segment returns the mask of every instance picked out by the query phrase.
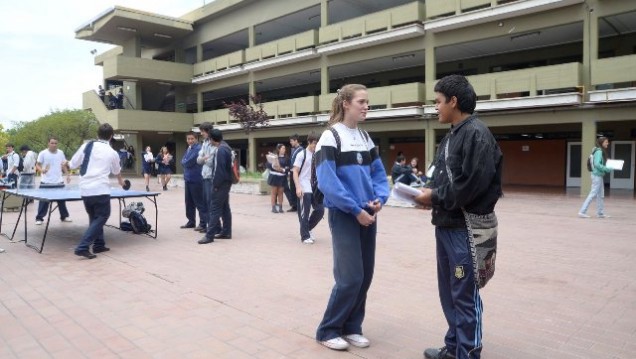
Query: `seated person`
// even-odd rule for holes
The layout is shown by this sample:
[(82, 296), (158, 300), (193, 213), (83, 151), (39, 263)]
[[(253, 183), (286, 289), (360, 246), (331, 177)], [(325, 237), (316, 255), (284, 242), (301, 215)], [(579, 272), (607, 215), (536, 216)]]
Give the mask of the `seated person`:
[(392, 169), (392, 175), (391, 173), (393, 183), (395, 184), (399, 182), (410, 186), (413, 182), (419, 182), (419, 179), (414, 175), (411, 167), (406, 164), (406, 158), (402, 155), (398, 155)]

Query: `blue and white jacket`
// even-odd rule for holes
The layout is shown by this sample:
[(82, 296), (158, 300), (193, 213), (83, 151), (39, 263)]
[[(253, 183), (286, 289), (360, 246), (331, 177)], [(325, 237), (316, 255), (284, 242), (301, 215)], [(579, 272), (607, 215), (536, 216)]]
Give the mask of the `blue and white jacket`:
[(357, 216), (366, 206), (369, 201), (380, 200), (382, 204), (386, 203), (389, 195), (389, 186), (385, 170), (373, 141), (357, 128), (351, 129), (341, 123), (337, 123), (332, 127), (338, 132), (341, 142), (341, 150), (338, 155), (337, 145), (333, 133), (329, 130), (324, 131), (316, 147), (316, 174), (319, 188), (324, 195), (324, 205), (328, 208), (336, 208), (344, 212)]

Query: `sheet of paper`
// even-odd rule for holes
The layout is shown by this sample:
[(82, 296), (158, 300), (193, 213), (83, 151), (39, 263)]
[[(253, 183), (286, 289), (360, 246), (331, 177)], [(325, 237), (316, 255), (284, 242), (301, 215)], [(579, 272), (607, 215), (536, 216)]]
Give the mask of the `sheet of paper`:
[(623, 169), (624, 161), (625, 160), (622, 160), (608, 159), (605, 165), (607, 167), (611, 169), (620, 171)]

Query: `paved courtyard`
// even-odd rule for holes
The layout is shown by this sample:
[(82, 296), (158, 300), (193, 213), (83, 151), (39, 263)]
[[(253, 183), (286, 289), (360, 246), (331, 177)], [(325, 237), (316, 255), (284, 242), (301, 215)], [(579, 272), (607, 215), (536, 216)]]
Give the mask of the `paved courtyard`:
[[(178, 227), (185, 223), (182, 188), (175, 187), (159, 195), (159, 237), (155, 239), (106, 228), (106, 241), (111, 250), (92, 260), (79, 259), (71, 252), (88, 222), (81, 202), (68, 203), (73, 223), (62, 223), (54, 212), (43, 254), (0, 236), (0, 284), (0, 358), (421, 358), (425, 347), (442, 345), (445, 324), (437, 294), (434, 234), (429, 212), (410, 208), (387, 207), (380, 213), (376, 270), (368, 301), (364, 332), (372, 342), (371, 348), (334, 352), (314, 342), (314, 332), (323, 314), (333, 281), (331, 247), (326, 219), (314, 232), (318, 239), (314, 245), (300, 244), (296, 213), (271, 214), (268, 195), (232, 194), (233, 238), (205, 245), (195, 243), (202, 235)], [(500, 225), (497, 272), (491, 283), (481, 292), (484, 304), (484, 358), (635, 358), (636, 349), (636, 201), (631, 193), (610, 193), (605, 200), (610, 219), (581, 219), (575, 216), (582, 201), (577, 193), (514, 190), (508, 190), (497, 209)], [(35, 206), (29, 206), (29, 236), (42, 235), (43, 227), (33, 225)], [(14, 213), (5, 213), (2, 231), (7, 232), (18, 216)], [(141, 179), (133, 179), (133, 188), (143, 188)]]

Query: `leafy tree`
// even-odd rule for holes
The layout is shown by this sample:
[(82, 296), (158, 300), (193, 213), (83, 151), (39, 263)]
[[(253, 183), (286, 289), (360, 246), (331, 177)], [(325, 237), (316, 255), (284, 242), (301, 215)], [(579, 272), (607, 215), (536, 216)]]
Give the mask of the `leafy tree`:
[(13, 129), (6, 131), (9, 137), (9, 141), (14, 144), (17, 151), (24, 144), (29, 145), (33, 151), (37, 152), (47, 148), (49, 137), (54, 135), (58, 140), (58, 148), (62, 150), (68, 157), (72, 156), (86, 139), (95, 138), (99, 123), (92, 112), (81, 110), (56, 110), (31, 122), (20, 122), (15, 125)]
[(257, 95), (249, 95), (250, 99), (254, 104), (254, 106), (248, 104), (246, 100), (240, 99), (238, 102), (224, 103), (224, 105), (229, 111), (230, 116), (234, 117), (244, 129), (246, 133), (248, 133), (256, 128), (269, 126), (269, 118), (267, 114), (264, 110), (264, 106), (261, 101), (261, 97)]
[(10, 142), (9, 139), (9, 133), (4, 131), (4, 127), (1, 123), (0, 125), (0, 149), (4, 154), (4, 150), (6, 146), (6, 144)]

